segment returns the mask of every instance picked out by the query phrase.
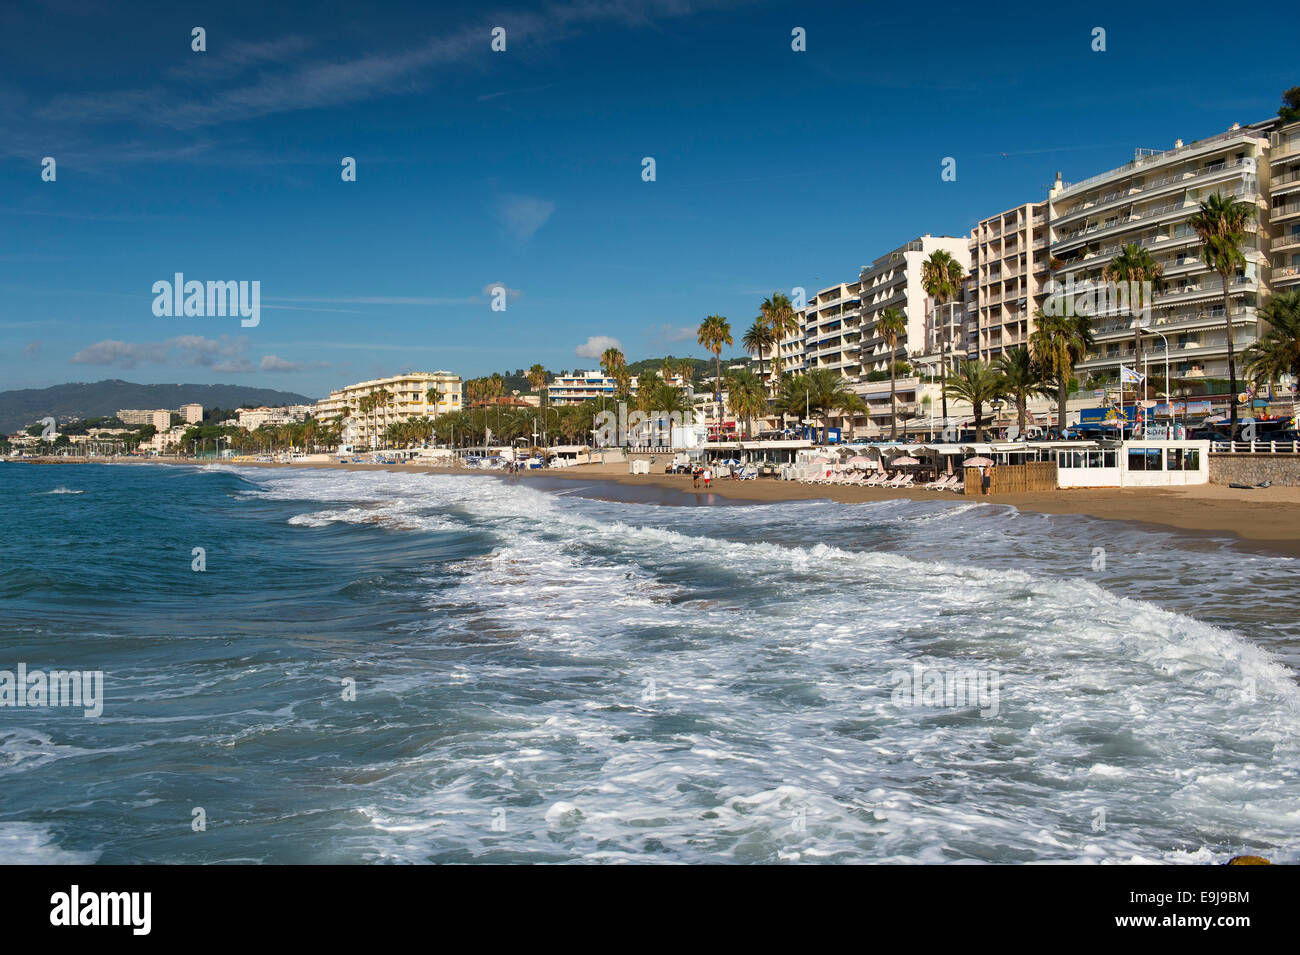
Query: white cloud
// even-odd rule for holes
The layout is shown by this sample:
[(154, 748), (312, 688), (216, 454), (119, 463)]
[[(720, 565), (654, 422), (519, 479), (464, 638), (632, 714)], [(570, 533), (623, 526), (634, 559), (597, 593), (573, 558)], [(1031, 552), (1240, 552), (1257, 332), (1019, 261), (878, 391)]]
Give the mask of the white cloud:
[(180, 362), (189, 366), (212, 367), (220, 359), (228, 360), (240, 357), (247, 351), (247, 339), (222, 336), (218, 339), (210, 339), (196, 335), (186, 335), (172, 338), (165, 344), (178, 352)]
[(217, 372), (226, 373), (246, 374), (253, 371), (254, 367), (250, 362), (245, 359), (240, 358), (221, 362), (212, 366), (212, 370)]
[(590, 336), (586, 342), (576, 348), (576, 355), (582, 358), (599, 359), (606, 349), (613, 348), (623, 349), (619, 340), (608, 336)]
[(130, 343), (118, 340), (103, 340), (80, 350), (70, 358), (71, 362), (98, 365), (110, 365), (125, 369), (133, 368), (141, 362), (161, 363), (167, 361), (167, 347), (165, 343)]
[(303, 366), (299, 363), (288, 361), (277, 356), (273, 355), (266, 355), (261, 359), (260, 366), (262, 371), (296, 372), (302, 370)]

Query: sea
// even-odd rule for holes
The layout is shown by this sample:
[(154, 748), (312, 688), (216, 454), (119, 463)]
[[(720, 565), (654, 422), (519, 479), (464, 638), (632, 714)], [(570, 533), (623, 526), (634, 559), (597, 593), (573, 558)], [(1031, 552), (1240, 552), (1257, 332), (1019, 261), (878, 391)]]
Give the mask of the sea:
[[(1228, 539), (1083, 517), (1043, 515), (936, 493), (934, 501), (734, 503), (713, 495), (639, 494), (602, 482), (337, 470), (0, 464), (0, 863), (1220, 863), (1239, 853), (1300, 862), (1300, 605), (1296, 559), (1253, 551)], [(100, 710), (42, 704), (15, 681), (19, 669), (101, 676)]]

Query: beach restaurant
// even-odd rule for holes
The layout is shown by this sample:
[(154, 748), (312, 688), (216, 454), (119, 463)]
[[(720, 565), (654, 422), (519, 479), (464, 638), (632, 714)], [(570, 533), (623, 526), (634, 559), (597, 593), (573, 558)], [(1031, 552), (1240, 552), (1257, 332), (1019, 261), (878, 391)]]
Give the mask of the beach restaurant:
[(1056, 488), (1166, 487), (1209, 483), (1209, 441), (1135, 439), (1123, 441), (985, 442), (919, 445), (909, 444), (867, 444), (803, 448), (797, 452), (795, 464), (780, 471), (786, 480), (813, 480), (856, 470), (912, 473), (918, 481), (939, 481), (946, 475), (963, 475), (971, 465), (989, 471), (995, 489), (1016, 471), (1032, 471), (1042, 475), (1042, 466), (1054, 464)]

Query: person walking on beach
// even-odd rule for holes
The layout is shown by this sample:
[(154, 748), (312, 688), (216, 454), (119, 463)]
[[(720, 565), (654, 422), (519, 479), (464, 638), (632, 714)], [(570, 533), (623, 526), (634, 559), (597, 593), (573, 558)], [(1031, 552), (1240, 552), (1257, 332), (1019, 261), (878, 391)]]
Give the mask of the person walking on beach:
[(692, 466), (693, 484), (694, 489), (698, 489), (700, 480), (701, 470), (698, 466)]
[(704, 485), (706, 489), (710, 488), (712, 475), (711, 469), (706, 467), (703, 472)]

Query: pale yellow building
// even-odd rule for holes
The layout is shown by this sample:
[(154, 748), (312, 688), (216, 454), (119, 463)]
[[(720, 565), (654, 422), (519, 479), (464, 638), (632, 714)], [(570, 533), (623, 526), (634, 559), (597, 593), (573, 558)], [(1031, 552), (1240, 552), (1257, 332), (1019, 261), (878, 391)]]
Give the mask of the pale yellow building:
[[(460, 376), (447, 371), (415, 372), (357, 383), (333, 392), (315, 405), (315, 417), (323, 421), (343, 420), (344, 444), (356, 447), (377, 447), (384, 432), (391, 424), (421, 417), (435, 419), (440, 415), (460, 411), (463, 407), (463, 388)], [(388, 403), (364, 412), (361, 407), (361, 398), (382, 392), (388, 395)], [(436, 390), (436, 401), (429, 401), (429, 390)]]

